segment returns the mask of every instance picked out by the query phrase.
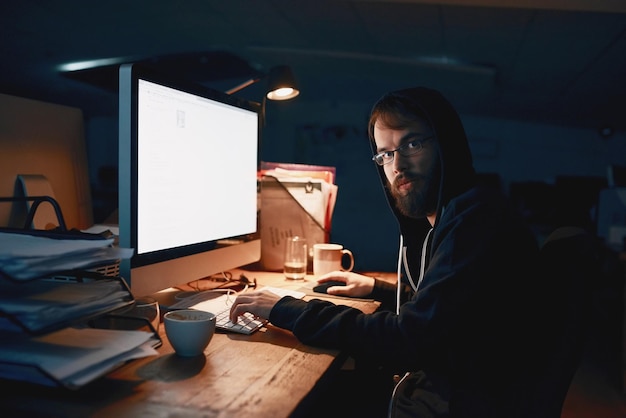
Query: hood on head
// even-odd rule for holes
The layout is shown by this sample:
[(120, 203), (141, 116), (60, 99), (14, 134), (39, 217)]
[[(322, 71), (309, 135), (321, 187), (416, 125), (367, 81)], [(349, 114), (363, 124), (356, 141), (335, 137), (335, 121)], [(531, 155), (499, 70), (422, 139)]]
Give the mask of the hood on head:
[[(442, 179), (440, 186), (437, 210), (437, 220), (444, 206), (454, 197), (466, 191), (474, 185), (475, 179), (475, 172), (467, 139), (460, 117), (454, 108), (442, 94), (435, 90), (423, 87), (415, 87), (394, 91), (386, 94), (373, 106), (374, 110), (380, 102), (391, 100), (399, 100), (410, 108), (418, 108), (430, 124), (440, 147), (440, 152)], [(400, 224), (401, 231), (406, 241), (417, 235), (423, 239), (423, 234), (418, 231), (426, 231), (430, 230), (430, 225), (426, 219), (413, 219), (401, 214), (395, 206), (394, 199), (389, 191), (383, 167), (376, 165), (389, 203)], [(377, 152), (373, 136), (373, 126), (369, 125), (370, 143), (373, 153)], [(406, 233), (410, 231), (418, 234)]]

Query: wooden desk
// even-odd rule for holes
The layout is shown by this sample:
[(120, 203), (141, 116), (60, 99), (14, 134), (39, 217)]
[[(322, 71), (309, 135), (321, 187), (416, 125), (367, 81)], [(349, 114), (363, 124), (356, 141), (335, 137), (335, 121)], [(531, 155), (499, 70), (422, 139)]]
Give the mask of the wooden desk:
[[(264, 417), (273, 418), (297, 415), (297, 409), (323, 375), (339, 368), (345, 359), (337, 351), (319, 349), (302, 344), (289, 332), (269, 325), (250, 336), (228, 333), (216, 333), (203, 355), (196, 358), (182, 358), (175, 355), (166, 337), (161, 323), (160, 332), (164, 345), (158, 349), (158, 355), (130, 362), (107, 376), (77, 391), (43, 387), (11, 382), (12, 391), (2, 390), (0, 397), (0, 410), (5, 417), (23, 416), (102, 417), (151, 417), (193, 416), (214, 417)], [(281, 273), (244, 272), (249, 279), (256, 278), (259, 284), (296, 289), (302, 286), (302, 281), (295, 282), (285, 279)], [(378, 303), (332, 298), (335, 303), (348, 304), (369, 313), (378, 307)], [(311, 276), (307, 276), (306, 281), (314, 280)]]

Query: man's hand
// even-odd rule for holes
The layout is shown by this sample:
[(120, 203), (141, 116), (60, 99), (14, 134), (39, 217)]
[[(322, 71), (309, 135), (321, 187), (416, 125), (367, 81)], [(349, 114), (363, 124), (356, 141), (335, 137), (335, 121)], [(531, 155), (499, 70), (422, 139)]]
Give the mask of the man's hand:
[(318, 278), (318, 283), (322, 283), (330, 281), (340, 281), (346, 284), (345, 286), (332, 286), (327, 289), (327, 294), (331, 295), (355, 297), (364, 297), (370, 295), (373, 290), (375, 281), (374, 278), (351, 272), (339, 271), (335, 271), (323, 275)]
[(268, 319), (271, 311), (275, 304), (279, 301), (281, 297), (269, 291), (259, 291), (255, 292), (243, 293), (238, 295), (230, 310), (230, 318), (231, 322), (236, 323), (239, 316), (247, 312), (264, 319)]

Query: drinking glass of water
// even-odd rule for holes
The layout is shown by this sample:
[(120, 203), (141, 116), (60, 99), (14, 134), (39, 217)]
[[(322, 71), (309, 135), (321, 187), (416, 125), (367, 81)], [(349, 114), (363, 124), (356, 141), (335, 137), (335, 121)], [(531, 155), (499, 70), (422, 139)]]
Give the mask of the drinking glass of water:
[(302, 280), (306, 276), (308, 257), (308, 248), (306, 238), (295, 236), (287, 239), (285, 243), (284, 272), (286, 278), (296, 280)]

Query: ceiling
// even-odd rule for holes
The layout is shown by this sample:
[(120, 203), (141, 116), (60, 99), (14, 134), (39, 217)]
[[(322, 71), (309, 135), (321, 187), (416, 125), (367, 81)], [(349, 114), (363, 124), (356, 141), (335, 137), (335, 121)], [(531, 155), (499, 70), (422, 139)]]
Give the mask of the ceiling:
[[(462, 113), (595, 128), (606, 127), (626, 131), (626, 2), (622, 0), (448, 0), (432, 1), (406, 0), (187, 0), (183, 2), (156, 0), (113, 0), (102, 2), (69, 0), (49, 2), (12, 2), (4, 4), (0, 16), (1, 55), (0, 92), (79, 107), (89, 115), (115, 114), (116, 65), (121, 62), (144, 61), (175, 71), (204, 84), (225, 90), (278, 64), (290, 64), (302, 90), (299, 101), (372, 101), (388, 90), (415, 85), (426, 85), (442, 90)], [(97, 69), (62, 75), (61, 64), (103, 59)], [(260, 82), (237, 93), (260, 100)]]

